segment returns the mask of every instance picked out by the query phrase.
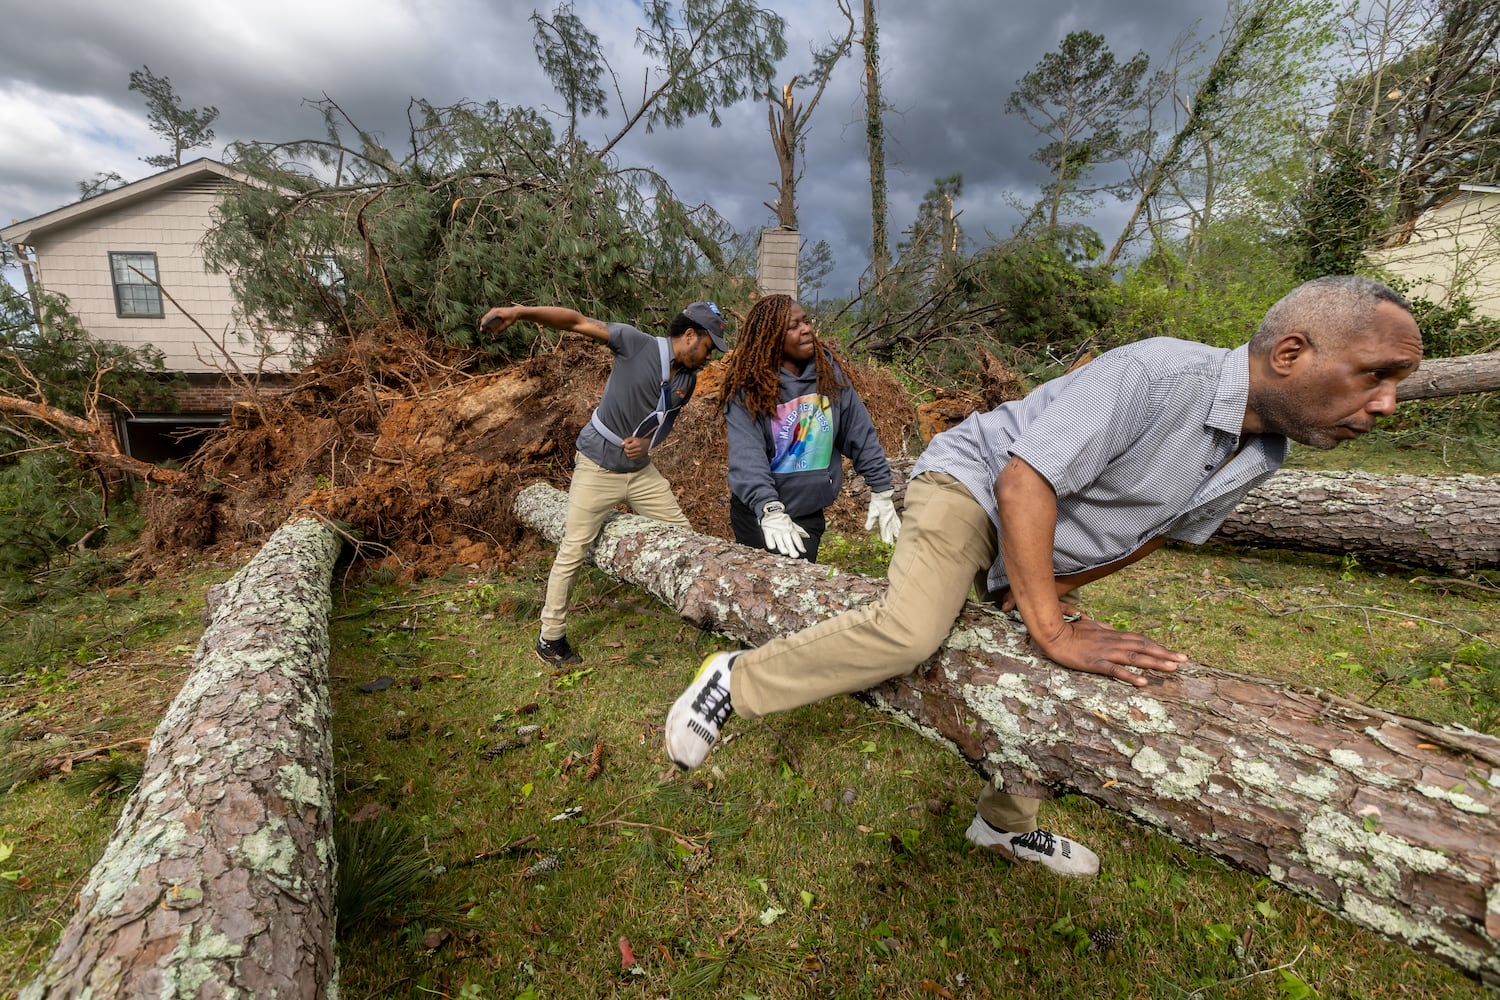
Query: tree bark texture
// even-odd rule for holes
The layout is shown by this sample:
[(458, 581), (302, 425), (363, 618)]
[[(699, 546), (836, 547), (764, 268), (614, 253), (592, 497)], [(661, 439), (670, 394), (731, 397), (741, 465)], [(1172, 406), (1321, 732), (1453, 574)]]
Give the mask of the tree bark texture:
[(1369, 474), (1360, 472), (1317, 472), (1283, 469), (1247, 496), (1212, 539), (1239, 546), (1282, 548), (1339, 554), (1352, 553), (1456, 574), (1500, 564), (1500, 477), (1471, 475), (1444, 477)]
[(1398, 385), (1397, 398), (1401, 401), (1444, 397), (1500, 389), (1500, 352), (1446, 358), (1428, 359), (1423, 361), (1418, 371)]
[[(1276, 881), (1342, 917), (1435, 955), (1491, 985), (1500, 985), (1500, 738), (1442, 728), (1291, 686), (1190, 663), (1140, 689), (1057, 666), (1033, 651), (1022, 625), (996, 610), (968, 605), (940, 650), (910, 673), (858, 696), (956, 754), (978, 772), (1008, 790), (1046, 796), (1050, 787), (1069, 787), (1203, 852)], [(755, 646), (877, 597), (885, 581), (804, 564), (625, 514), (608, 521), (590, 557), (603, 572), (651, 592), (688, 621)], [(567, 495), (543, 484), (518, 493), (515, 512), (522, 522), (555, 542), (563, 532)]]
[(305, 519), (281, 526), (251, 562), (217, 591), (191, 673), (153, 735), (141, 783), (126, 805), (110, 842), (90, 874), (75, 914), (42, 973), (19, 994), (25, 1000), (48, 998), (323, 998), (334, 994), (333, 796), (327, 662), (331, 571), (342, 544), (338, 535), (319, 520)]
[[(1251, 548), (1276, 548), (1367, 557), (1458, 574), (1500, 565), (1500, 477), (1475, 475), (1441, 477), (1282, 469), (1250, 493), (1226, 520), (1211, 541)], [(891, 462), (897, 485), (897, 506), (901, 505), (913, 460), (896, 460)]]

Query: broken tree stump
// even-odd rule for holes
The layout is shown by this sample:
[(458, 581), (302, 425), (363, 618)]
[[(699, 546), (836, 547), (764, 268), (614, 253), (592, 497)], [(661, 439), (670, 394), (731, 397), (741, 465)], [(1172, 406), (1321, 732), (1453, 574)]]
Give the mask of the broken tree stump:
[(222, 996), (324, 998), (334, 994), (331, 708), (326, 677), (332, 568), (342, 545), (340, 537), (321, 520), (306, 519), (283, 525), (243, 569), (216, 591), (192, 670), (154, 733), (141, 780), (80, 895), (78, 908), (43, 971), (19, 994), (22, 999)]
[[(1033, 651), (1023, 627), (1007, 616), (970, 604), (940, 650), (911, 673), (858, 696), (953, 752), (978, 772), (1010, 790), (1045, 795), (1047, 786), (1070, 787), (1201, 852), (1260, 874), (1350, 921), (1437, 956), (1491, 986), (1500, 985), (1500, 738), (1467, 730), (1446, 729), (1281, 683), (1189, 663), (1140, 689), (1055, 665)], [(692, 624), (756, 645), (877, 597), (885, 582), (782, 558), (635, 516), (619, 515), (608, 521), (589, 558), (601, 571), (651, 592)], [(515, 510), (520, 521), (555, 542), (563, 531), (567, 495), (543, 484), (519, 492)]]

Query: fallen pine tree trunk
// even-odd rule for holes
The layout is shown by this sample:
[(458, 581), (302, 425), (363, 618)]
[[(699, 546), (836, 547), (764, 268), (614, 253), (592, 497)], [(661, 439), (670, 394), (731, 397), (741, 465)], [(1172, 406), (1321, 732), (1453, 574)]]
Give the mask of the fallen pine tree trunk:
[(1424, 360), (1417, 372), (1399, 384), (1397, 390), (1398, 401), (1446, 397), (1500, 389), (1500, 352)]
[[(1351, 921), (1438, 956), (1492, 986), (1500, 985), (1500, 739), (1485, 734), (1443, 729), (1314, 692), (1192, 664), (1141, 689), (1056, 666), (1033, 652), (1022, 627), (997, 612), (969, 605), (940, 651), (909, 674), (858, 696), (956, 753), (980, 774), (1013, 791), (1047, 795), (1049, 786), (1067, 786), (1210, 855), (1262, 875)], [(885, 582), (790, 560), (624, 514), (608, 521), (590, 557), (603, 572), (653, 593), (689, 622), (755, 646), (877, 597)], [(555, 542), (563, 532), (567, 495), (543, 484), (518, 493), (515, 509), (520, 521)]]
[(321, 998), (334, 995), (333, 797), (327, 663), (331, 572), (342, 542), (322, 521), (306, 519), (282, 526), (247, 566), (219, 589), (192, 671), (153, 735), (143, 775), (79, 898), (79, 906), (42, 973), (19, 994), (22, 999), (228, 996)]
[(1249, 494), (1224, 523), (1212, 540), (1241, 546), (1283, 548), (1338, 554), (1350, 553), (1458, 574), (1500, 564), (1500, 477), (1472, 475), (1445, 477), (1373, 474), (1358, 472), (1317, 472), (1283, 469)]
[[(1240, 546), (1354, 555), (1459, 574), (1500, 565), (1500, 476), (1467, 475), (1440, 477), (1281, 469), (1250, 493), (1226, 520), (1211, 541)], [(913, 460), (893, 460), (900, 508)]]

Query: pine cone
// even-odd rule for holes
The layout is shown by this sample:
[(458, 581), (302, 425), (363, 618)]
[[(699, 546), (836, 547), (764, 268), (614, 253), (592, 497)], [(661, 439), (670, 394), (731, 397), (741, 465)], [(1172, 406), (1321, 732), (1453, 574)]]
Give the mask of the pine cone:
[(526, 869), (523, 874), (525, 878), (531, 878), (559, 869), (559, 860), (557, 854), (547, 854)]
[(506, 740), (498, 743), (480, 752), (480, 755), (487, 760), (493, 760), (505, 753), (522, 745), (519, 741)]
[(1123, 931), (1116, 927), (1106, 925), (1089, 930), (1088, 937), (1094, 949), (1100, 951), (1106, 951), (1114, 947), (1124, 936)]

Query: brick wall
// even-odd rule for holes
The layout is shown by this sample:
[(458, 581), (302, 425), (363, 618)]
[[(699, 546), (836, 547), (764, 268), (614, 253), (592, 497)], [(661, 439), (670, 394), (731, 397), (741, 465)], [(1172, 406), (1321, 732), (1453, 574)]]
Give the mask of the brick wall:
[[(176, 390), (175, 397), (181, 411), (185, 413), (227, 413), (236, 400), (247, 398), (248, 394), (242, 386), (234, 384), (223, 378), (198, 378), (189, 378), (189, 386)], [(262, 379), (257, 391), (263, 396), (275, 396), (289, 391), (290, 381), (282, 379), (270, 380)]]

